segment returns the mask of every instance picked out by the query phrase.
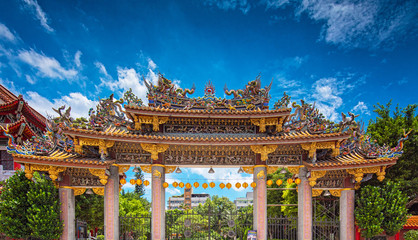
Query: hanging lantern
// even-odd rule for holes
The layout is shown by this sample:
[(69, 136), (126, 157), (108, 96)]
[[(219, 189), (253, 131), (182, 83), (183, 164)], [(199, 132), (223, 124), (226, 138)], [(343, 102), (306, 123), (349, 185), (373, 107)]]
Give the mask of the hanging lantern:
[(179, 184), (177, 182), (173, 182), (172, 184), (174, 188), (178, 187)]
[(136, 179), (130, 179), (130, 181), (129, 181), (131, 185), (134, 185), (136, 181), (134, 180)]
[(142, 184), (142, 180), (141, 179), (137, 179), (136, 182), (137, 185), (141, 185)]
[(202, 186), (204, 189), (208, 188), (208, 184), (207, 183), (203, 183)]
[(266, 184), (269, 186), (271, 186), (273, 183), (274, 182), (270, 179), (271, 180), (267, 180)]
[(241, 184), (240, 183), (236, 183), (235, 186), (238, 190), (241, 186)]
[(296, 178), (298, 179), (295, 179), (295, 182), (298, 186), (301, 182), (301, 179), (300, 178)]
[(279, 186), (284, 182), (280, 179), (279, 178), (276, 182), (276, 185)]
[(165, 188), (169, 187), (169, 184), (166, 182), (164, 182), (162, 186)]
[(146, 180), (142, 183), (146, 186), (147, 186), (151, 183), (147, 180)]
[(120, 184), (122, 184), (122, 185), (126, 184), (126, 179), (122, 178), (121, 180), (120, 178)]
[(182, 182), (180, 182), (179, 185), (180, 188), (183, 188), (184, 187), (184, 183)]
[(214, 182), (212, 182), (208, 185), (212, 188), (214, 188), (216, 186)]
[(219, 186), (222, 190), (225, 186), (224, 182), (223, 184), (222, 182)]
[(199, 187), (199, 183), (197, 182), (196, 182), (193, 184), (194, 188), (198, 188)]
[(232, 185), (231, 183), (227, 183), (226, 185), (227, 189), (229, 189), (233, 186)]
[(189, 189), (193, 186), (189, 183), (186, 183), (185, 187), (186, 185), (186, 189)]
[(288, 180), (287, 178), (287, 183), (290, 184), (294, 183), (293, 182), (293, 179), (289, 178)]
[(254, 182), (252, 182), (251, 185), (252, 188), (254, 188), (258, 185)]
[(244, 182), (242, 185), (245, 189), (249, 186), (248, 183)]

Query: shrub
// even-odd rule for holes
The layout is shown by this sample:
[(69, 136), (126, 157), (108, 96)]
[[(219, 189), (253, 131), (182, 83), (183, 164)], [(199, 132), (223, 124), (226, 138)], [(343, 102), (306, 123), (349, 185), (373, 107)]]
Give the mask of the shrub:
[(404, 239), (407, 240), (417, 240), (418, 238), (418, 230), (411, 230), (407, 232), (404, 235)]

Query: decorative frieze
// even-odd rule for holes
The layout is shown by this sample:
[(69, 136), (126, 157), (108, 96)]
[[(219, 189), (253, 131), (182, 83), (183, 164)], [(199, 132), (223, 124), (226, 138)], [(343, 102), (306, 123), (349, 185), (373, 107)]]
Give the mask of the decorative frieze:
[(262, 161), (266, 161), (268, 158), (268, 154), (274, 152), (276, 150), (277, 146), (278, 145), (255, 145), (251, 146), (251, 148), (252, 151), (261, 155), (261, 159)]
[(101, 184), (102, 182), (102, 185), (106, 185), (108, 177), (106, 174), (106, 170), (104, 169), (89, 169), (90, 173), (95, 176), (99, 177), (100, 181)]
[(107, 149), (113, 146), (115, 142), (110, 140), (99, 139), (83, 138), (74, 138), (74, 148), (77, 153), (82, 154), (83, 152), (82, 146), (98, 146), (99, 148), (99, 152), (104, 154), (106, 155), (108, 154)]
[(276, 130), (277, 132), (281, 132), (282, 130), (283, 120), (285, 119), (281, 118), (254, 118), (256, 119), (251, 119), (251, 123), (259, 127), (259, 131), (263, 133), (264, 132), (266, 131), (266, 126), (276, 126)]
[(364, 174), (369, 174), (376, 173), (377, 176), (379, 181), (383, 181), (385, 177), (385, 172), (386, 166), (376, 166), (374, 167), (360, 168), (346, 169), (347, 173), (348, 173), (354, 176), (357, 183), (360, 183), (363, 178)]
[(158, 160), (158, 154), (161, 153), (165, 152), (169, 147), (169, 145), (163, 144), (149, 144), (141, 143), (141, 147), (146, 151), (150, 153), (151, 153), (151, 159), (154, 160)]
[(321, 149), (332, 149), (332, 156), (337, 156), (340, 154), (339, 150), (340, 146), (340, 142), (338, 141), (333, 141), (329, 142), (319, 142), (303, 143), (302, 142), (301, 147), (305, 150), (309, 151), (309, 158), (313, 159), (316, 154), (316, 150)]
[(311, 171), (310, 173), (311, 175), (309, 179), (308, 178), (310, 186), (313, 187), (316, 185), (316, 180), (324, 176), (325, 176), (326, 172), (327, 171)]
[(135, 129), (136, 130), (141, 130), (142, 128), (142, 124), (149, 124), (153, 125), (153, 131), (157, 132), (160, 130), (159, 126), (167, 122), (169, 118), (168, 117), (154, 116), (146, 116), (134, 115)]

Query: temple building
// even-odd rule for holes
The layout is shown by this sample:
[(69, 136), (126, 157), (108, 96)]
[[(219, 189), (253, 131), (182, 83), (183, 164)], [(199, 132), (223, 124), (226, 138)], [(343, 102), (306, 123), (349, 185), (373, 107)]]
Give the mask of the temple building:
[[(42, 136), (44, 131), (46, 130), (46, 118), (30, 107), (21, 95), (17, 96), (0, 84), (0, 126), (4, 127), (8, 126), (8, 132), (13, 138), (15, 143), (21, 144), (26, 140), (28, 140), (35, 136)], [(20, 164), (14, 162), (11, 154), (7, 153), (8, 139), (6, 135), (3, 134), (3, 128), (0, 128), (0, 181), (2, 181), (13, 175), (15, 170), (16, 169), (20, 168)]]
[(234, 201), (234, 203), (237, 209), (240, 209), (249, 206), (253, 204), (253, 192), (247, 192), (245, 197), (236, 198)]
[[(119, 191), (125, 182), (124, 174), (132, 165), (140, 165), (141, 169), (152, 176), (151, 184), (152, 194), (151, 240), (166, 240), (165, 211), (165, 188), (170, 186), (165, 180), (165, 176), (174, 172), (177, 167), (241, 167), (247, 173), (253, 175), (253, 229), (257, 231), (257, 239), (267, 240), (267, 196), (266, 175), (284, 167), (300, 180), (297, 192), (298, 204), (297, 233), (298, 239), (305, 240), (313, 239), (313, 200), (326, 191), (339, 199), (339, 240), (355, 239), (354, 213), (354, 189), (359, 188), (364, 177), (374, 173), (381, 182), (384, 178), (386, 169), (395, 164), (402, 151), (402, 143), (407, 139), (408, 133), (400, 140), (397, 147), (391, 148), (378, 146), (364, 134), (356, 121), (354, 114), (342, 115), (342, 121), (337, 123), (326, 119), (314, 106), (303, 101), (299, 104), (291, 101), (286, 94), (270, 108), (270, 85), (263, 87), (259, 77), (237, 90), (223, 89), (228, 98), (217, 98), (212, 83), (206, 84), (204, 96), (194, 98), (187, 96), (194, 93), (195, 88), (181, 89), (161, 74), (156, 85), (144, 81), (148, 89), (148, 104), (144, 105), (131, 91), (127, 91), (121, 99), (115, 99), (113, 95), (100, 101), (96, 108), (89, 111), (89, 120), (84, 124), (75, 124), (68, 109), (60, 112), (59, 118), (49, 122), (48, 131), (41, 137), (31, 135), (29, 130), (20, 131), (32, 140), (22, 144), (13, 135), (17, 131), (12, 123), (2, 127), (9, 138), (8, 151), (16, 162), (24, 165), (26, 177), (32, 178), (34, 170), (48, 173), (59, 189), (62, 206), (62, 217), (65, 224), (62, 239), (74, 239), (74, 197), (90, 189), (97, 194), (105, 195), (105, 240), (119, 239)], [(234, 237), (234, 222), (229, 222), (226, 228), (230, 228), (227, 236)], [(184, 236), (192, 238), (196, 231), (185, 231)], [(22, 109), (31, 109), (24, 104)]]

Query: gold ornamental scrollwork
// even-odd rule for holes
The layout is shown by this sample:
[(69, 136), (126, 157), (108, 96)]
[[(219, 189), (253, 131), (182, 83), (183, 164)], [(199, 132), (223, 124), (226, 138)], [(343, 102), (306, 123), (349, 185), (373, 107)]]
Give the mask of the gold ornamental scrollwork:
[(151, 165), (140, 165), (140, 169), (141, 168), (143, 172), (147, 173), (151, 173)]
[(260, 170), (262, 171), (259, 171), (257, 175), (257, 179), (265, 179), (265, 174), (264, 170)]
[(302, 167), (305, 167), (303, 166), (292, 166), (290, 167), (291, 166), (287, 167), (287, 169), (290, 173), (294, 174), (298, 174), (299, 173), (299, 169)]
[[(362, 168), (346, 169), (347, 173), (348, 173), (354, 176), (357, 183), (360, 183), (363, 178), (364, 174), (369, 174), (376, 173), (378, 176), (378, 180), (383, 179), (381, 181), (384, 179), (385, 172), (384, 172), (386, 167), (384, 165), (381, 169), (380, 165), (375, 167)], [(379, 177), (381, 178), (379, 179)], [(384, 170), (381, 170), (382, 169)]]
[(332, 189), (334, 190), (329, 190), (330, 194), (335, 197), (341, 197), (341, 193), (342, 189)]
[(93, 192), (98, 195), (102, 195), (103, 197), (104, 193), (104, 188), (92, 188)]
[(252, 151), (261, 155), (261, 159), (262, 161), (266, 161), (268, 158), (268, 154), (273, 152), (277, 149), (277, 145), (254, 145), (250, 146)]
[(102, 185), (106, 185), (108, 177), (106, 174), (106, 170), (104, 169), (89, 169), (90, 173), (95, 176), (99, 177), (100, 181), (100, 182)]
[(313, 187), (316, 185), (316, 180), (324, 176), (325, 176), (326, 172), (327, 171), (311, 171), (311, 175), (309, 179), (308, 178), (310, 186)]
[(243, 171), (248, 174), (253, 174), (254, 172), (254, 168), (252, 167), (242, 167)]
[(316, 155), (316, 150), (319, 149), (332, 149), (332, 156), (337, 156), (341, 153), (339, 151), (340, 145), (340, 141), (333, 141), (329, 142), (320, 142), (302, 143), (301, 146), (303, 150), (309, 151), (309, 157), (312, 158)]
[(312, 189), (312, 197), (316, 197), (322, 194), (323, 190), (321, 189)]
[(159, 178), (160, 179), (162, 175), (160, 171), (156, 170), (154, 170), (152, 176), (156, 178)]
[(282, 130), (283, 118), (254, 118), (256, 119), (251, 119), (251, 123), (254, 125), (259, 127), (259, 131), (261, 132), (265, 132), (266, 130), (266, 126), (276, 126), (276, 130), (277, 132), (281, 132)]
[(120, 174), (124, 173), (129, 170), (130, 166), (131, 165), (125, 165), (113, 164), (113, 165), (118, 167), (118, 173)]
[(166, 166), (165, 169), (165, 174), (169, 174), (174, 172), (175, 171), (177, 167), (175, 166)]
[(275, 173), (278, 169), (280, 167), (274, 166), (268, 166), (267, 169), (267, 174), (271, 174)]
[(165, 144), (149, 144), (141, 143), (141, 146), (143, 149), (144, 150), (150, 153), (151, 153), (151, 159), (154, 160), (158, 160), (158, 154), (166, 151), (169, 147), (169, 145)]
[(51, 180), (56, 181), (60, 172), (62, 172), (66, 170), (66, 167), (55, 166), (47, 165), (41, 165), (25, 164), (25, 175), (28, 179), (32, 179), (34, 170), (35, 171), (39, 171), (48, 172), (49, 176), (50, 176)]
[(385, 172), (386, 166), (382, 166), (380, 170), (379, 172), (378, 170), (377, 174), (376, 172), (377, 178), (379, 181), (383, 181), (385, 177), (386, 172), (385, 174)]
[(141, 130), (142, 126), (142, 124), (152, 124), (153, 126), (153, 131), (159, 131), (159, 125), (166, 123), (169, 119), (169, 117), (153, 116), (141, 116), (135, 115), (134, 118), (135, 126), (135, 130)]
[(50, 177), (52, 181), (55, 181), (58, 177), (59, 173), (60, 173), (66, 170), (66, 167), (53, 166), (49, 166), (49, 168), (48, 172)]
[(75, 150), (76, 152), (81, 154), (82, 152), (82, 146), (98, 146), (99, 148), (99, 152), (104, 154), (106, 155), (108, 154), (107, 149), (113, 146), (114, 145), (114, 141), (101, 139), (80, 138), (79, 138), (75, 138), (74, 142)]
[(23, 165), (25, 166), (25, 170), (24, 170), (26, 178), (30, 180), (31, 178), (32, 180), (33, 174), (33, 169), (32, 171), (31, 166), (32, 165), (28, 164)]
[(74, 194), (75, 196), (84, 194), (84, 193), (86, 190), (86, 188), (73, 188), (74, 192)]

